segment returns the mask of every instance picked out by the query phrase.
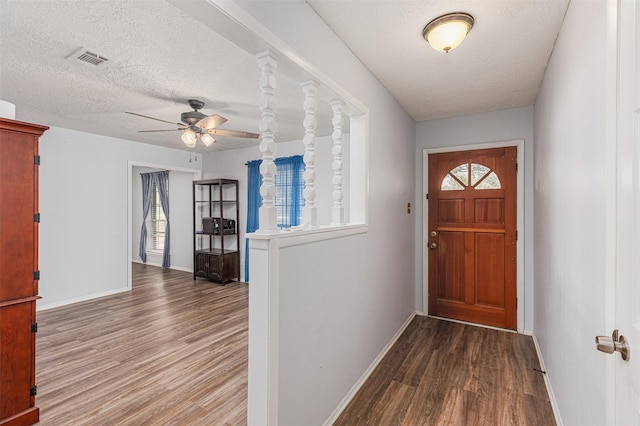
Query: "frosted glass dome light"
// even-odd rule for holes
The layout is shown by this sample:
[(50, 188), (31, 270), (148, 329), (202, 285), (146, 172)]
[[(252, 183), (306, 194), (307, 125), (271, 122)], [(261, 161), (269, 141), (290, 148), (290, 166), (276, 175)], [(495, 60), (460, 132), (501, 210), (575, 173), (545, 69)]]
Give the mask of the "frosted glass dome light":
[(433, 20), (423, 28), (423, 36), (428, 43), (437, 51), (448, 53), (460, 45), (473, 26), (474, 22), (474, 18), (469, 14), (457, 12), (459, 13), (452, 13), (441, 16)]

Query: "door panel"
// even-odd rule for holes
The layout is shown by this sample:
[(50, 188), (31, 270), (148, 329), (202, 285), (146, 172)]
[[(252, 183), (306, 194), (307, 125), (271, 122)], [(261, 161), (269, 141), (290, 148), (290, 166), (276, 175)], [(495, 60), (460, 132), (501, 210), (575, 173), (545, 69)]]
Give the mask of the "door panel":
[[(30, 296), (38, 292), (35, 289), (34, 274), (37, 257), (37, 249), (34, 254), (37, 225), (34, 221), (34, 213), (37, 207), (37, 197), (30, 198), (23, 195), (34, 193), (35, 180), (37, 176), (34, 172), (34, 156), (37, 152), (37, 138), (32, 134), (3, 131), (0, 136), (3, 140), (0, 144), (0, 214), (3, 220), (0, 226), (0, 300), (16, 299)], [(26, 145), (32, 149), (25, 149)]]
[(438, 204), (438, 212), (439, 222), (443, 224), (448, 222), (449, 223), (460, 223), (464, 222), (465, 212), (465, 199), (452, 199), (450, 200), (440, 200)]
[(475, 304), (504, 308), (505, 304), (505, 295), (504, 288), (505, 284), (504, 273), (504, 234), (476, 233), (475, 238), (476, 242), (474, 250), (475, 254)]
[(440, 253), (438, 257), (439, 261), (438, 269), (442, 272), (439, 275), (438, 290), (439, 297), (446, 300), (464, 302), (465, 298), (465, 269), (458, 266), (464, 262), (465, 250), (465, 236), (463, 232), (442, 232), (439, 239), (440, 243), (439, 251), (443, 253), (447, 253), (447, 257)]
[(516, 147), (490, 149), (434, 154), (429, 154), (429, 200), (428, 204), (429, 218), (429, 314), (512, 329), (516, 328), (516, 156)]
[(475, 223), (479, 223), (504, 224), (504, 199), (499, 199), (488, 198), (484, 199), (475, 199)]

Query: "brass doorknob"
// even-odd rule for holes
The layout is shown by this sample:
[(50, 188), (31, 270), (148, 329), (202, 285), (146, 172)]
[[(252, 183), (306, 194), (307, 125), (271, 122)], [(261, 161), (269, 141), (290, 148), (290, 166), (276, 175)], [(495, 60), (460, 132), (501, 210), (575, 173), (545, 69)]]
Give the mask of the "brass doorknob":
[(437, 243), (433, 242), (429, 244), (429, 248), (432, 249), (438, 248), (437, 247)]

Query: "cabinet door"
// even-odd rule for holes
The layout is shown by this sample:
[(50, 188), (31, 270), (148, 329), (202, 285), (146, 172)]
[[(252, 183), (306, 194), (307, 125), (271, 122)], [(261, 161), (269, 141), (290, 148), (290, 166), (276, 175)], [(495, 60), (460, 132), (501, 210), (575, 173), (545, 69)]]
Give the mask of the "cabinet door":
[(224, 255), (224, 262), (223, 281), (225, 282), (233, 280), (235, 278), (239, 280), (240, 276), (237, 276), (238, 264), (238, 260), (239, 256), (238, 252), (233, 252)]
[(38, 294), (34, 277), (37, 259), (37, 245), (36, 241), (37, 225), (34, 221), (34, 215), (37, 211), (37, 167), (34, 162), (34, 157), (37, 153), (37, 137), (32, 134), (25, 134), (12, 131), (0, 130), (0, 293), (0, 301), (29, 297)]
[(201, 253), (197, 253), (195, 260), (195, 275), (203, 277), (208, 277), (209, 272), (209, 268), (208, 255)]
[(24, 302), (0, 307), (0, 378), (0, 420), (31, 410), (35, 402), (35, 397), (31, 395), (31, 389), (35, 383), (35, 334), (30, 330), (35, 316), (35, 302)]
[(210, 280), (218, 282), (222, 282), (222, 272), (221, 268), (222, 256), (220, 255), (208, 255), (209, 269), (209, 274), (208, 276)]

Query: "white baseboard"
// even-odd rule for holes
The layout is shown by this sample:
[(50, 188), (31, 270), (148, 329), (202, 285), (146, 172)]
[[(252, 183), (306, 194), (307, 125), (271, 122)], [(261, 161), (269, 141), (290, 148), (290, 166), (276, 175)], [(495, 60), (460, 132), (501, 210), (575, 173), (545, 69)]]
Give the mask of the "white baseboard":
[(46, 302), (46, 299), (41, 299), (36, 305), (36, 311), (42, 311), (72, 304), (85, 301), (120, 293), (129, 291), (130, 289), (126, 287), (123, 288), (115, 289), (100, 293), (96, 293), (75, 298), (56, 302), (49, 304), (42, 302)]
[[(40, 300), (36, 305), (36, 311), (43, 311), (85, 301), (99, 298), (128, 291), (130, 291), (130, 289), (126, 287), (112, 290), (104, 292), (92, 294), (47, 304), (45, 299)], [(193, 273), (193, 269), (175, 266), (168, 268), (185, 272)], [(157, 265), (147, 261), (146, 265), (153, 266), (162, 267), (161, 263)], [(143, 264), (143, 262), (134, 258), (131, 262)]]
[(532, 337), (539, 361), (541, 369), (546, 374), (543, 374), (546, 387), (556, 422), (557, 426), (564, 426), (562, 421), (557, 403), (551, 384), (546, 368), (544, 361), (536, 336), (533, 332), (529, 332), (532, 334), (528, 334)]
[(323, 424), (323, 426), (330, 426), (335, 422), (343, 411), (375, 369), (402, 334), (410, 323), (417, 313), (413, 312), (382, 350), (363, 374), (346, 395), (340, 403)]
[[(141, 259), (132, 259), (132, 262), (135, 263), (141, 264), (145, 264), (149, 266), (153, 266), (162, 268), (162, 264), (160, 263), (156, 263), (149, 261), (145, 263), (140, 260)], [(192, 268), (188, 268), (177, 266), (170, 266), (169, 269), (171, 269), (186, 272), (193, 273), (193, 269)]]

